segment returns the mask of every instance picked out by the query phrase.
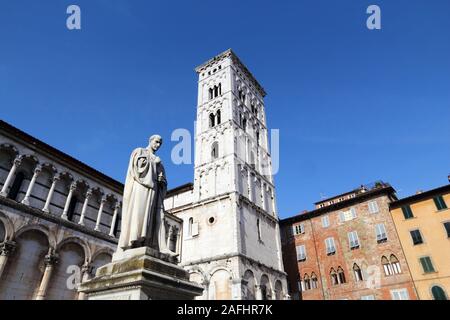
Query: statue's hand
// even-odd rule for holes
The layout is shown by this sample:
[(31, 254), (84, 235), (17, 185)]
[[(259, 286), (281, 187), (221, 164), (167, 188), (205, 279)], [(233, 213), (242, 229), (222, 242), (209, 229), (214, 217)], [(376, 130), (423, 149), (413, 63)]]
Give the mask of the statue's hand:
[(157, 181), (161, 183), (166, 183), (166, 180), (162, 173), (161, 172), (158, 176)]

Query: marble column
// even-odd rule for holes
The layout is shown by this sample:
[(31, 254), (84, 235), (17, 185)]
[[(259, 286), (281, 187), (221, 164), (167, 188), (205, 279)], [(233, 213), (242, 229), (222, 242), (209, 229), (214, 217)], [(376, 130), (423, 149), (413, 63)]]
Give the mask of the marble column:
[(45, 256), (45, 270), (40, 284), (36, 298), (36, 300), (44, 300), (46, 296), (54, 266), (58, 263), (58, 256), (52, 252), (51, 252)]
[(63, 212), (62, 216), (60, 217), (66, 220), (68, 220), (68, 212), (71, 200), (74, 192), (76, 188), (76, 183), (72, 183), (70, 186), (69, 190), (69, 194), (68, 194)]
[(97, 218), (96, 224), (94, 230), (96, 231), (100, 231), (100, 227), (101, 219), (103, 211), (104, 205), (106, 202), (106, 197), (102, 197), (101, 202), (100, 200), (100, 205), (98, 213)]
[(118, 201), (115, 206), (112, 220), (109, 235), (113, 237), (114, 237), (114, 232), (117, 221), (118, 215), (121, 205), (122, 204)]
[[(81, 273), (82, 271), (81, 279), (81, 283), (88, 281), (91, 277), (92, 275), (93, 267), (91, 264), (87, 263), (85, 263), (82, 267)], [(79, 292), (78, 296), (78, 300), (85, 300), (85, 293), (83, 292)]]
[(261, 285), (255, 285), (255, 299), (258, 300), (263, 300), (262, 295), (262, 290)]
[(16, 243), (13, 241), (6, 241), (0, 244), (0, 278), (1, 278), (6, 265), (7, 261), (9, 257), (14, 251), (16, 247)]
[(23, 204), (28, 205), (30, 204), (29, 201), (30, 196), (35, 183), (38, 176), (41, 172), (42, 171), (42, 167), (39, 165), (35, 168), (33, 176), (30, 182), (24, 198), (21, 202)]
[(13, 164), (11, 168), (4, 184), (0, 192), (0, 195), (6, 197), (7, 195), (8, 189), (15, 175), (17, 169), (20, 165), (22, 160), (20, 157), (18, 157), (14, 159)]
[(250, 169), (247, 170), (248, 178), (247, 176), (248, 180), (248, 199), (251, 201), (253, 201), (253, 187), (252, 182)]
[(85, 201), (84, 201), (80, 218), (78, 224), (85, 226), (84, 225), (84, 220), (88, 205), (89, 200), (92, 195), (92, 190), (90, 189), (88, 189), (86, 193)]
[(50, 213), (49, 208), (54, 191), (57, 183), (60, 179), (59, 175), (58, 175), (53, 178), (53, 179), (51, 187), (47, 196), (47, 198), (43, 209), (41, 209), (45, 212)]

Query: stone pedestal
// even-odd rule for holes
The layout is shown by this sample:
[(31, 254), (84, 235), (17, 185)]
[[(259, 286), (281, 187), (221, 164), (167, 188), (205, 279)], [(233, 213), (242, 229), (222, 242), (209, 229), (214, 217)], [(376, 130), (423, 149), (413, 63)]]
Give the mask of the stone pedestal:
[(114, 254), (112, 262), (98, 269), (94, 278), (80, 284), (79, 291), (85, 294), (87, 300), (191, 300), (202, 294), (203, 289), (200, 285), (190, 282), (188, 272), (176, 264), (176, 257), (171, 255), (162, 253), (147, 247), (126, 250), (125, 252)]

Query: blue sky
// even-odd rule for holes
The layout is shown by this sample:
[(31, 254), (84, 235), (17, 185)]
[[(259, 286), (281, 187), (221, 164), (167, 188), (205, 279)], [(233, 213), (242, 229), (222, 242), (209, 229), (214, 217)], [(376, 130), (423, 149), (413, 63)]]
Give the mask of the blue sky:
[[(269, 128), (280, 128), (280, 171), (275, 177), (280, 217), (286, 217), (311, 208), (316, 201), (379, 179), (389, 182), (396, 188), (400, 197), (408, 196), (419, 189), (428, 189), (444, 185), (450, 172), (450, 4), (449, 0), (417, 1), (389, 0), (233, 1), (223, 3), (205, 0), (180, 1), (108, 0), (9, 1), (0, 0), (0, 117), (15, 126), (123, 182), (130, 152), (134, 147), (146, 145), (149, 134), (159, 133), (166, 138), (161, 153), (166, 165), (170, 188), (193, 180), (193, 168), (189, 165), (176, 166), (170, 163), (170, 152), (175, 143), (168, 139), (175, 128), (186, 128), (192, 131), (196, 113), (197, 83), (194, 67), (228, 48), (233, 48), (267, 91), (266, 110)], [(71, 4), (80, 5), (82, 13), (82, 30), (70, 32), (66, 27), (66, 8)], [(366, 8), (372, 4), (380, 5), (382, 15), (382, 30), (370, 32), (366, 27)]]

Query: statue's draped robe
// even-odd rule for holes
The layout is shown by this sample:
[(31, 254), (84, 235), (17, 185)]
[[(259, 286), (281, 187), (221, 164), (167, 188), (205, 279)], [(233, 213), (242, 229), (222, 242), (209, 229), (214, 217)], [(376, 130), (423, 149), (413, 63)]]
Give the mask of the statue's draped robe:
[(165, 178), (164, 168), (161, 162), (154, 161), (159, 158), (154, 155), (144, 148), (136, 148), (131, 155), (125, 185), (123, 199), (121, 230), (121, 234), (119, 239), (118, 250), (125, 248), (131, 247), (133, 241), (138, 241), (145, 239), (144, 245), (149, 246), (162, 252), (165, 250), (165, 234), (163, 201), (166, 191), (166, 183), (158, 183), (157, 179), (160, 174)]

